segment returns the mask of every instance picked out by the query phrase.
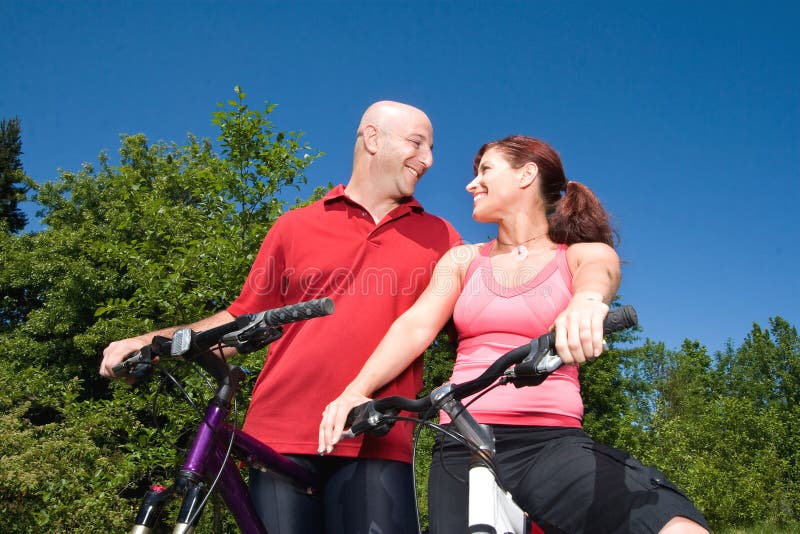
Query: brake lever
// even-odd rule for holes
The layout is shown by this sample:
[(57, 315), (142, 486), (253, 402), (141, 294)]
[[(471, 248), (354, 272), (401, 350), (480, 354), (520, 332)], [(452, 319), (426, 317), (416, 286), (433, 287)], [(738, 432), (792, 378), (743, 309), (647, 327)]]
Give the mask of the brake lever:
[(283, 336), (283, 328), (280, 326), (264, 326), (253, 329), (245, 339), (239, 338), (237, 343), (233, 345), (240, 354), (248, 354), (260, 350), (279, 338)]
[(544, 381), (550, 373), (562, 365), (560, 357), (554, 352), (549, 334), (531, 340), (529, 354), (519, 363), (513, 366), (506, 371), (500, 382), (503, 384), (512, 383), (516, 388), (539, 385)]
[(283, 335), (283, 327), (280, 325), (273, 325), (268, 323), (266, 319), (266, 311), (253, 315), (237, 317), (237, 322), (246, 317), (251, 318), (244, 326), (236, 330), (223, 335), (220, 339), (221, 345), (235, 348), (240, 354), (246, 354), (254, 352), (263, 348), (279, 338)]
[[(553, 372), (562, 366), (563, 362), (553, 347), (553, 333), (535, 339), (530, 342), (531, 348), (529, 354), (518, 364), (508, 369), (500, 380), (501, 384), (511, 383), (518, 388), (539, 385)], [(603, 351), (607, 351), (609, 347), (603, 339)]]
[(272, 328), (281, 328), (268, 325), (264, 319), (266, 313), (262, 312), (256, 315), (242, 316), (236, 319), (238, 324), (241, 319), (247, 317), (251, 319), (239, 329), (224, 334), (220, 339), (220, 343), (225, 346), (238, 347), (246, 344), (254, 334), (258, 333), (259, 330), (263, 331)]
[(388, 421), (387, 418), (397, 415), (400, 409), (393, 409), (383, 413), (375, 409), (373, 401), (368, 401), (351, 409), (347, 417), (345, 425), (349, 428), (342, 432), (342, 437), (353, 438), (366, 432), (379, 437), (388, 433), (394, 424), (394, 421)]
[(133, 379), (133, 384), (139, 383), (153, 372), (154, 365), (152, 359), (152, 351), (150, 345), (143, 347), (137, 351), (130, 357), (113, 367), (112, 372), (118, 376), (126, 376)]

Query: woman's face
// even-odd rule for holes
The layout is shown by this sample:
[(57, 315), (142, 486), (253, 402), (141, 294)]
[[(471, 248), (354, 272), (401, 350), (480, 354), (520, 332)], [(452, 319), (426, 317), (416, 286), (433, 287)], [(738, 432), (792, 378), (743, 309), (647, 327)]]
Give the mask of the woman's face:
[(475, 178), (467, 185), (466, 190), (473, 195), (473, 218), (479, 222), (496, 222), (501, 219), (503, 215), (511, 211), (522, 194), (519, 186), (522, 169), (513, 169), (502, 152), (494, 148), (486, 151), (481, 158)]

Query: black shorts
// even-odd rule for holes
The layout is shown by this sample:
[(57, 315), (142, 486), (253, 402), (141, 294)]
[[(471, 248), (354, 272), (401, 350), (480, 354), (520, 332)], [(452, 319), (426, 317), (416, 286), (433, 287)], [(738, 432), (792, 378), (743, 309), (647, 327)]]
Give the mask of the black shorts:
[[(674, 516), (686, 517), (708, 528), (703, 516), (686, 496), (657, 469), (643, 465), (625, 452), (593, 442), (582, 429), (550, 427), (522, 427), (494, 425), (497, 452), (495, 459), (502, 483), (512, 494), (515, 500), (545, 533), (657, 533)], [(431, 534), (466, 533), (468, 493), (466, 481), (469, 462), (469, 452), (464, 446), (449, 438), (438, 436), (434, 449), (429, 484), (429, 506)]]
[(312, 496), (281, 478), (254, 469), (250, 470), (250, 493), (259, 516), (269, 533), (314, 534), (367, 534), (375, 532), (403, 534), (416, 534), (418, 530), (412, 468), (410, 464), (398, 461), (309, 455), (287, 455), (314, 473), (322, 483), (321, 494)]

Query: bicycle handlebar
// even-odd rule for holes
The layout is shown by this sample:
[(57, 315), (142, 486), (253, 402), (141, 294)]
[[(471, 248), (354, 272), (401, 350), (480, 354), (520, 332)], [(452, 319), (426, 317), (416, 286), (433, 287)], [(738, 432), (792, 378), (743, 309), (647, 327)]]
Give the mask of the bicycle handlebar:
[(320, 298), (264, 311), (254, 314), (245, 314), (238, 316), (235, 320), (201, 332), (195, 332), (188, 328), (183, 328), (176, 331), (171, 339), (155, 335), (151, 343), (132, 353), (126, 360), (111, 368), (114, 374), (120, 376), (130, 375), (137, 380), (141, 379), (152, 369), (152, 356), (181, 356), (187, 359), (196, 357), (218, 345), (222, 347), (235, 347), (241, 353), (248, 353), (262, 348), (282, 335), (281, 325), (308, 319), (330, 315), (334, 310), (333, 300), (329, 298)]
[[(555, 348), (555, 332), (549, 332), (524, 345), (513, 349), (497, 359), (479, 376), (472, 380), (448, 387), (446, 397), (460, 400), (484, 389), (500, 378), (505, 383), (511, 383), (518, 387), (539, 384), (562, 364), (560, 357), (553, 352)], [(345, 426), (350, 428), (346, 432), (347, 437), (353, 437), (368, 431), (377, 435), (384, 435), (390, 428), (392, 424), (387, 424), (386, 417), (395, 415), (401, 410), (420, 413), (440, 403), (445, 397), (439, 398), (438, 389), (430, 394), (419, 399), (394, 396), (371, 400), (351, 409)], [(635, 310), (632, 306), (626, 305), (609, 312), (603, 324), (604, 334), (619, 331), (638, 324), (638, 318)]]
[[(563, 362), (559, 356), (554, 353), (555, 345), (555, 332), (550, 332), (532, 341), (527, 347), (530, 347), (529, 355), (516, 365), (511, 373), (512, 382), (518, 387), (526, 385), (538, 385), (546, 376), (562, 366)], [(605, 335), (636, 325), (638, 320), (635, 310), (632, 306), (627, 305), (611, 311), (607, 315), (603, 324), (603, 331)]]

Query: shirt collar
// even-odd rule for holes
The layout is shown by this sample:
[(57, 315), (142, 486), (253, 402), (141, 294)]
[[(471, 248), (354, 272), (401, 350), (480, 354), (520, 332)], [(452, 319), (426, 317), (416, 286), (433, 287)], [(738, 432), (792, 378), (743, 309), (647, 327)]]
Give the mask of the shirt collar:
[[(328, 192), (323, 198), (323, 203), (328, 204), (337, 201), (347, 201), (353, 204), (357, 204), (356, 202), (349, 198), (345, 192), (345, 187), (343, 184), (339, 184)], [(413, 197), (406, 197), (401, 202), (399, 207), (403, 207), (416, 212), (423, 212), (424, 209), (420, 203)]]

